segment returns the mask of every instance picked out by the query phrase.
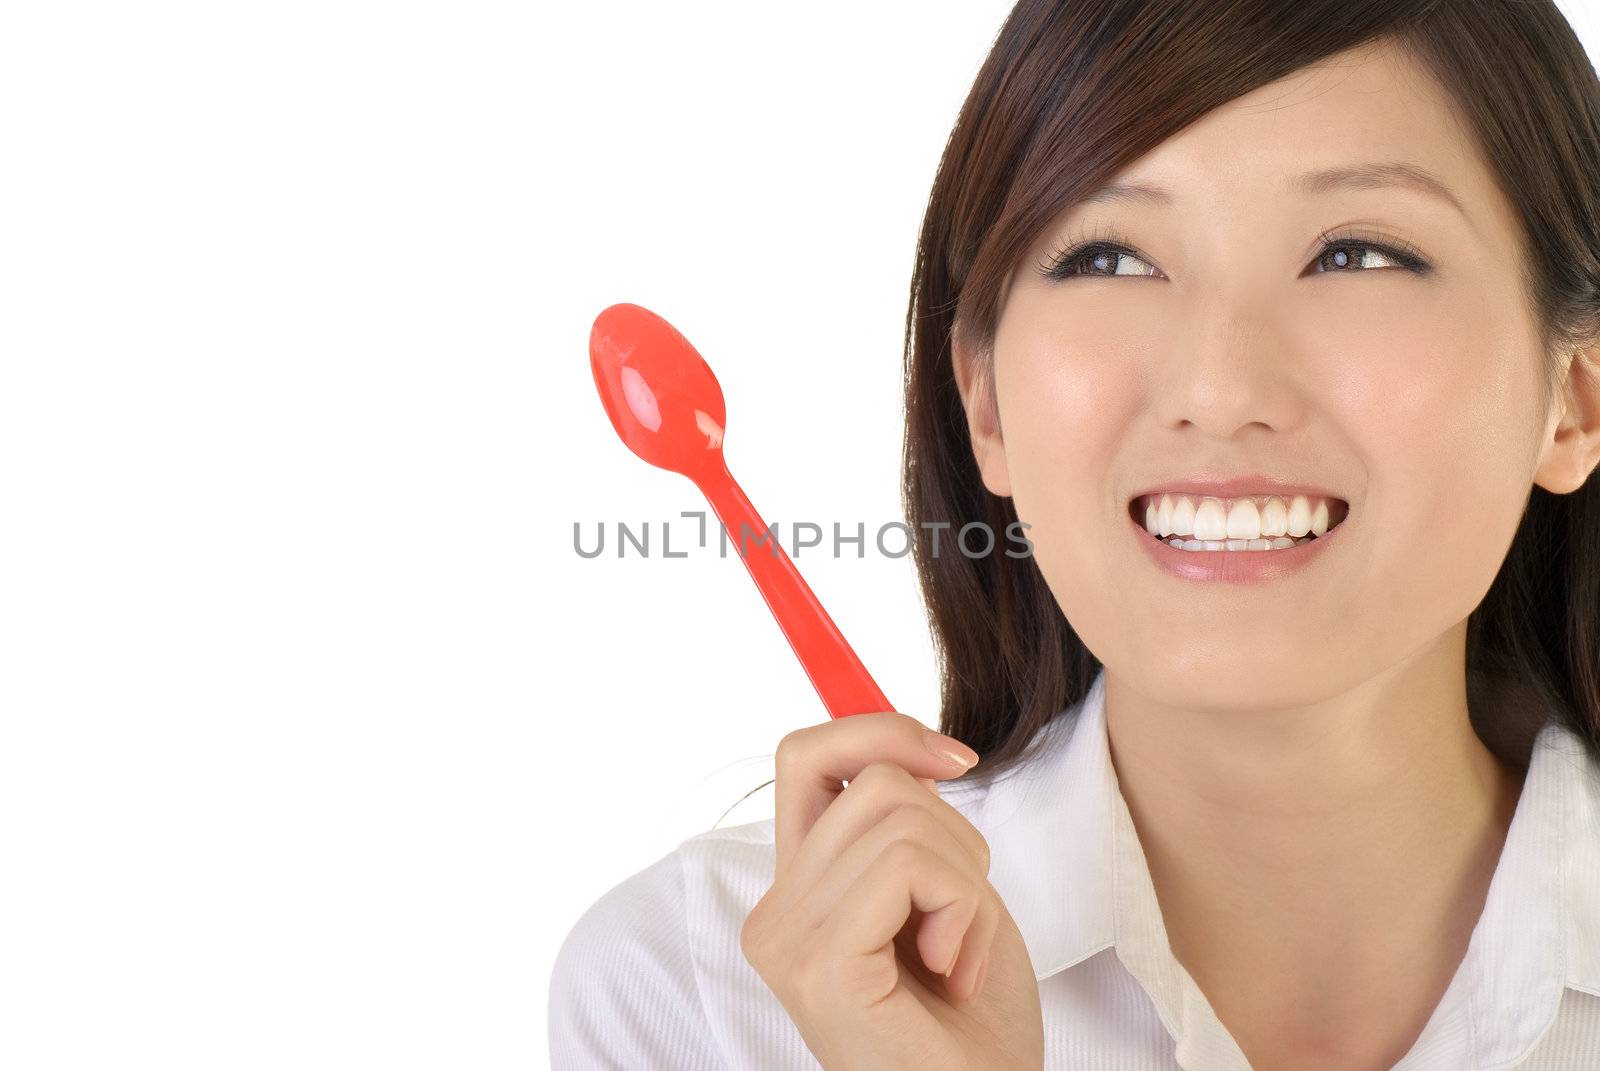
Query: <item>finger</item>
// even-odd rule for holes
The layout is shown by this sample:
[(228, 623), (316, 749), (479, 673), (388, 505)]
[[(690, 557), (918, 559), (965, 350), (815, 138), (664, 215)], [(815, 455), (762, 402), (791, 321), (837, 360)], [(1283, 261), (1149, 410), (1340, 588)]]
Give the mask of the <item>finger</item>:
[[(852, 959), (895, 958), (894, 937), (904, 926), (913, 908), (932, 916), (944, 913), (972, 918), (984, 893), (970, 874), (955, 867), (927, 846), (900, 840), (884, 850), (850, 886), (837, 909), (820, 928), (815, 938), (830, 956)], [(918, 947), (928, 969), (937, 973), (958, 942), (948, 941), (948, 949), (926, 949), (919, 938)]]
[(857, 777), (871, 762), (886, 761), (902, 767), (915, 778), (924, 779), (931, 795), (938, 793), (934, 781), (958, 776), (971, 767), (949, 757), (949, 753), (972, 752), (957, 741), (928, 729), (914, 718), (896, 711), (852, 715), (791, 732), (781, 740), (776, 754), (775, 819), (776, 876), (781, 877), (812, 826), (843, 789), (843, 783)]
[(953, 859), (965, 856), (981, 875), (987, 877), (990, 859), (988, 842), (968, 819), (941, 797), (925, 792), (918, 780), (902, 769), (889, 763), (874, 763), (863, 770), (820, 816), (792, 857), (786, 881), (799, 894), (814, 886), (819, 876), (854, 843), (891, 818), (898, 809), (910, 808), (923, 814), (919, 816), (944, 827), (954, 842)]
[[(857, 839), (847, 844), (837, 857), (823, 861), (820, 872), (807, 885), (798, 864), (787, 880), (789, 902), (796, 907), (790, 923), (804, 933), (817, 928), (831, 915), (843, 907), (849, 889), (876, 860), (898, 842), (912, 842), (934, 851), (950, 865), (976, 880), (985, 880), (977, 862), (949, 829), (935, 818), (929, 809), (919, 804), (908, 804), (897, 807)], [(952, 945), (946, 958), (938, 961), (934, 969), (942, 972), (951, 962), (956, 948)], [(919, 926), (919, 932), (929, 932), (935, 927), (926, 924)], [(853, 786), (841, 799), (841, 804), (848, 798)], [(962, 929), (954, 933), (958, 939)]]
[(979, 969), (977, 977), (973, 983), (971, 995), (966, 999), (976, 999), (981, 992), (989, 971), (992, 955), (985, 958)]
[(961, 1000), (974, 1000), (992, 954), (1000, 919), (997, 894), (984, 898), (976, 915), (966, 932), (956, 964), (948, 980), (950, 992)]

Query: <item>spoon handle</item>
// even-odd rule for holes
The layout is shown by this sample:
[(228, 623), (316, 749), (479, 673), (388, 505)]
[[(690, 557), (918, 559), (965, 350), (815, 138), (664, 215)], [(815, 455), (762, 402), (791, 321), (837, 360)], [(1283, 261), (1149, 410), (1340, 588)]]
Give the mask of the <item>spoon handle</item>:
[(747, 497), (724, 465), (708, 471), (696, 481), (717, 514), (752, 577), (832, 718), (893, 709), (866, 669), (781, 546), (771, 534)]

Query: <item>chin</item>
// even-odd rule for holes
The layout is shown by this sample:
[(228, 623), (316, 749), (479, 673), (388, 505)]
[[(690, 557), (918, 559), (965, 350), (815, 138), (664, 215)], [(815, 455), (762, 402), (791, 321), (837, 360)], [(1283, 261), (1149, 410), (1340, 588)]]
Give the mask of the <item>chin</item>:
[[(1184, 710), (1216, 712), (1287, 708), (1317, 702), (1329, 693), (1326, 649), (1318, 656), (1305, 650), (1303, 644), (1251, 640), (1182, 645), (1153, 639), (1134, 662), (1136, 668), (1130, 673), (1119, 673), (1114, 665), (1107, 664), (1130, 688), (1156, 703)], [(1152, 656), (1151, 651), (1164, 651), (1160, 657)]]

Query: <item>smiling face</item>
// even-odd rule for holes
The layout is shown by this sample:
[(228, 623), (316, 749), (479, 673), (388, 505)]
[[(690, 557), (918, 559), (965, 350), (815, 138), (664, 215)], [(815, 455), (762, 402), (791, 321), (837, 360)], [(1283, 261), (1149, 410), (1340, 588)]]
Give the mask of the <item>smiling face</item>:
[[(1233, 706), (1243, 693), (1264, 704), (1305, 702), (1346, 689), (1458, 628), (1490, 587), (1510, 545), (1533, 481), (1563, 493), (1575, 460), (1557, 456), (1562, 405), (1542, 406), (1540, 332), (1523, 279), (1524, 241), (1517, 215), (1448, 95), (1407, 52), (1384, 45), (1352, 51), (1273, 83), (1213, 111), (1119, 173), (1115, 182), (1166, 190), (1104, 197), (1077, 204), (1046, 228), (1009, 278), (991, 358), (956, 350), (956, 367), (979, 467), (990, 492), (1013, 497), (1043, 575), (1072, 626), (1101, 661), (1173, 704)], [(1197, 475), (1237, 477), (1256, 473), (1328, 490), (1349, 515), (1305, 566), (1252, 584), (1188, 578), (1159, 567), (1129, 513), (1134, 495)], [(1396, 163), (1447, 188), (1392, 172), (1358, 180), (1311, 173)], [(1096, 245), (1065, 263), (1056, 254), (1088, 241)], [(1229, 554), (1154, 547), (1159, 554)]]

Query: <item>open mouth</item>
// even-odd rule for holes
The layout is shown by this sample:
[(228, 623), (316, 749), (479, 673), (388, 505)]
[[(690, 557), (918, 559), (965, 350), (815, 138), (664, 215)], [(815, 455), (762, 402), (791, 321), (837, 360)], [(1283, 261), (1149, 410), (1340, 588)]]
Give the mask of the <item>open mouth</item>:
[(1298, 495), (1272, 495), (1223, 498), (1167, 492), (1137, 497), (1128, 503), (1129, 518), (1151, 538), (1183, 551), (1271, 551), (1291, 549), (1323, 537), (1343, 523), (1350, 511), (1346, 500), (1330, 497)]

